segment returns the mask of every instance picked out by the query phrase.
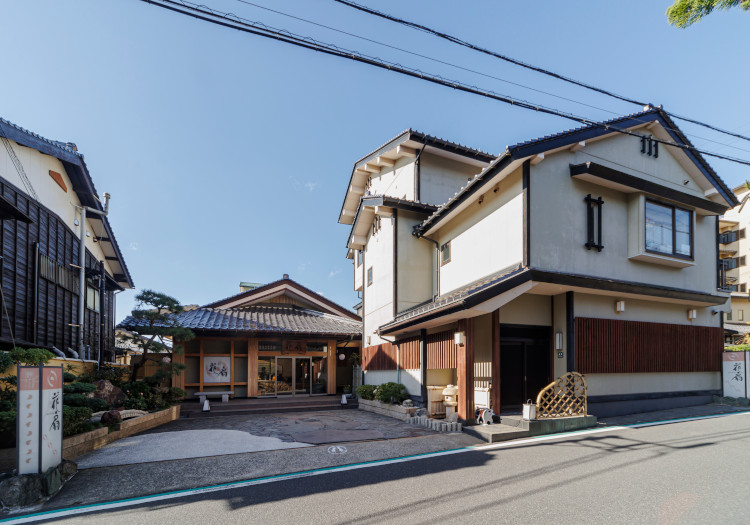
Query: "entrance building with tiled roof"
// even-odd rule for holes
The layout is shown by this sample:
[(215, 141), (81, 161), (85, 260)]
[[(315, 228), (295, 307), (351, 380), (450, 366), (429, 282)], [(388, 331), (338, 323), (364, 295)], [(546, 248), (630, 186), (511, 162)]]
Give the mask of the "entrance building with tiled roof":
[[(280, 280), (263, 285), (242, 282), (239, 294), (184, 312), (178, 316), (179, 324), (194, 331), (196, 338), (188, 342), (175, 341), (173, 359), (186, 365), (186, 369), (173, 379), (173, 385), (184, 389), (190, 399), (196, 392), (233, 391), (233, 397), (273, 397), (336, 394), (353, 385), (351, 354), (360, 351), (362, 325), (359, 316), (285, 276)], [(137, 328), (137, 321), (128, 317), (121, 325), (127, 328)]]

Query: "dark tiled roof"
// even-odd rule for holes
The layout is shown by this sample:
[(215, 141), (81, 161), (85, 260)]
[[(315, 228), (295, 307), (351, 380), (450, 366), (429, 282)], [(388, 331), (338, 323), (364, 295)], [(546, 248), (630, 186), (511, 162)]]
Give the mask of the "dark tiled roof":
[(400, 314), (391, 322), (380, 327), (381, 331), (411, 320), (423, 317), (433, 312), (460, 305), (466, 302), (466, 300), (475, 296), (497, 284), (502, 282), (524, 269), (521, 264), (517, 264), (494, 273), (480, 279), (474, 281), (462, 287), (447, 293), (436, 298), (432, 301), (417, 306)]
[[(576, 136), (589, 132), (594, 132), (598, 135), (614, 132), (608, 128), (624, 123), (626, 128), (637, 125), (639, 121), (643, 123), (660, 120), (675, 141), (694, 148), (692, 144), (663, 110), (659, 108), (652, 108), (645, 111), (631, 114), (593, 124), (570, 129), (554, 134), (541, 137), (536, 139), (524, 141), (507, 147), (505, 151), (464, 186), (450, 199), (440, 207), (418, 227), (417, 231), (421, 233), (427, 230), (458, 203), (482, 186), (486, 181), (504, 168), (513, 160), (517, 160), (544, 151), (557, 148), (563, 146), (567, 140), (579, 140)], [(702, 168), (708, 179), (723, 192), (730, 203), (738, 204), (736, 198), (733, 193), (708, 163), (703, 156), (696, 152), (685, 150)]]
[(51, 140), (44, 137), (4, 119), (0, 117), (0, 124), (11, 127), (18, 131), (31, 136), (37, 139), (66, 152), (73, 154), (79, 157), (83, 157), (83, 155), (79, 152), (74, 144)]
[[(353, 336), (361, 335), (362, 326), (360, 322), (338, 316), (289, 305), (277, 306), (253, 306), (240, 309), (227, 309), (202, 307), (177, 315), (179, 325), (197, 332), (229, 332), (294, 334), (311, 334)], [(147, 322), (128, 317), (119, 325), (125, 329), (134, 329), (145, 326)]]

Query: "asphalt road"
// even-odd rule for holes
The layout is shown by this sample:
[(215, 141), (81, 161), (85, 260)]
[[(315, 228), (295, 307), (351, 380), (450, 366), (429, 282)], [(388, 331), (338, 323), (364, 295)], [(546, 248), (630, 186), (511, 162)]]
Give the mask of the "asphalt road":
[(293, 524), (302, 523), (410, 523), (543, 523), (750, 523), (750, 504), (746, 498), (750, 484), (750, 414), (738, 415), (640, 428), (619, 428), (596, 433), (563, 436), (494, 449), (486, 448), (455, 454), (211, 492), (55, 520), (63, 523), (156, 524), (265, 523)]

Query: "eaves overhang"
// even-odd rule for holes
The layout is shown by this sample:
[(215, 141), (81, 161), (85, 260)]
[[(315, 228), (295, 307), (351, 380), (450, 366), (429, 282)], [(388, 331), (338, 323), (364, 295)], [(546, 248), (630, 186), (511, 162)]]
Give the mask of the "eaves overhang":
[[(9, 139), (25, 147), (31, 148), (60, 160), (73, 186), (73, 190), (81, 204), (88, 207), (103, 211), (103, 206), (97, 196), (98, 194), (82, 154), (75, 149), (73, 145), (48, 139), (14, 124), (0, 117), (0, 124), (3, 134)], [(113, 270), (113, 277), (119, 286), (126, 288), (134, 288), (134, 284), (107, 217), (92, 214), (88, 218), (102, 222), (102, 232), (97, 236), (102, 245), (109, 245), (111, 249), (102, 249), (108, 255), (107, 262)]]
[(365, 184), (370, 175), (378, 173), (383, 169), (387, 169), (391, 167), (400, 159), (404, 157), (416, 158), (420, 152), (425, 151), (475, 165), (479, 167), (486, 165), (494, 160), (495, 156), (491, 154), (419, 132), (414, 130), (408, 129), (355, 162), (352, 171), (339, 216), (338, 222), (344, 224), (352, 224), (354, 219), (359, 199), (365, 194)]
[(371, 226), (374, 218), (377, 214), (390, 214), (390, 210), (397, 209), (411, 212), (426, 216), (434, 212), (437, 208), (436, 206), (387, 196), (367, 196), (361, 198), (347, 241), (347, 247), (349, 250), (356, 249), (362, 249), (366, 241), (367, 232)]
[(466, 186), (415, 229), (415, 233), (420, 236), (431, 234), (439, 223), (455, 215), (454, 210), (465, 205), (481, 195), (483, 189), (500, 170), (504, 170), (511, 161), (521, 161), (543, 155), (548, 152), (563, 149), (588, 140), (592, 140), (624, 130), (646, 126), (658, 122), (674, 142), (689, 147), (680, 150), (701, 173), (726, 203), (728, 208), (736, 206), (739, 202), (734, 194), (710, 166), (702, 155), (698, 153), (687, 138), (661, 108), (652, 108), (646, 111), (566, 131), (507, 147), (504, 153), (471, 180)]

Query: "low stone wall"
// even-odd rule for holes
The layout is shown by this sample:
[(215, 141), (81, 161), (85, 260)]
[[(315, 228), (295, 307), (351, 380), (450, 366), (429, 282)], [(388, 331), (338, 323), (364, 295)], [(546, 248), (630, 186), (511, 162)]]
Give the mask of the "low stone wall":
[(90, 432), (69, 437), (63, 440), (63, 457), (68, 460), (72, 460), (79, 456), (91, 451), (96, 450), (120, 439), (151, 429), (179, 418), (180, 414), (180, 406), (176, 405), (167, 409), (120, 422), (119, 429), (110, 433), (108, 428), (100, 428)]
[(445, 420), (434, 419), (426, 416), (414, 416), (406, 419), (407, 423), (424, 427), (439, 432), (462, 432), (462, 424), (458, 422), (453, 422)]
[(399, 405), (387, 404), (377, 400), (367, 400), (360, 398), (358, 399), (359, 409), (377, 413), (405, 421), (410, 417), (414, 416), (415, 412), (417, 411), (417, 407), (404, 407)]

